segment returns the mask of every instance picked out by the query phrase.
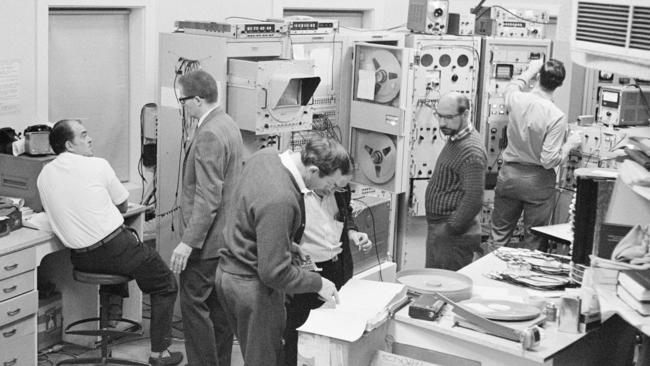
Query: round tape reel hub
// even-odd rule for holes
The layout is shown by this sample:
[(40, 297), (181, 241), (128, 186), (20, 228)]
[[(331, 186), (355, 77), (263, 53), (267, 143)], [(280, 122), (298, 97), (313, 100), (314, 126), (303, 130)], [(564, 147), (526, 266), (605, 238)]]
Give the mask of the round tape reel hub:
[(361, 171), (367, 179), (376, 184), (383, 184), (392, 179), (395, 173), (396, 157), (396, 147), (391, 138), (384, 134), (373, 132), (363, 132), (359, 131), (357, 143), (357, 157)]
[(401, 72), (400, 63), (393, 53), (387, 50), (374, 50), (368, 53), (367, 57), (371, 61), (375, 71), (375, 94), (374, 101), (378, 103), (388, 103), (395, 99), (399, 93), (401, 84)]

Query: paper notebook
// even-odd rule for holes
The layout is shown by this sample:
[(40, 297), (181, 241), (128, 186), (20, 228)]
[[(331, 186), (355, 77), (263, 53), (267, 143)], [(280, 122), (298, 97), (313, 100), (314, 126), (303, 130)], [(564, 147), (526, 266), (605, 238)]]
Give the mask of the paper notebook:
[(366, 330), (371, 330), (379, 326), (388, 318), (389, 310), (392, 304), (400, 301), (406, 297), (406, 287), (402, 284), (352, 279), (343, 286), (339, 292), (340, 303), (334, 308), (327, 308), (327, 305), (311, 311), (309, 317), (305, 323), (297, 331), (312, 333), (351, 342), (360, 338)]

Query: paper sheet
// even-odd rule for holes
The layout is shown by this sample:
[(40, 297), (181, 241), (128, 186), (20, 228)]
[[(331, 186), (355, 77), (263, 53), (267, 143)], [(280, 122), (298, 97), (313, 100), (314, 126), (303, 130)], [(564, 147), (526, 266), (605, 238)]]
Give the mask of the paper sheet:
[(375, 96), (375, 70), (370, 70), (358, 69), (358, 76), (357, 91), (356, 98), (370, 100), (374, 100)]
[(340, 303), (335, 309), (323, 308), (312, 310), (308, 319), (304, 325), (298, 329), (299, 331), (322, 335), (351, 342), (360, 338), (369, 323), (377, 322), (383, 320), (387, 313), (386, 309), (396, 298), (400, 298), (405, 292), (405, 286), (401, 284), (352, 279), (339, 292)]
[(23, 225), (26, 227), (49, 232), (53, 232), (48, 218), (44, 212), (39, 212), (41, 213), (36, 213), (26, 217), (23, 217)]

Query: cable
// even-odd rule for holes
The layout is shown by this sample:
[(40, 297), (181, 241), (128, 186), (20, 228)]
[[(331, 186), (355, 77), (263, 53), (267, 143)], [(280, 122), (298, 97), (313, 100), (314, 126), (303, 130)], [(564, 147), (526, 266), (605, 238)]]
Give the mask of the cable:
[[(470, 9), (470, 13), (475, 15), (480, 9), (485, 2), (487, 0), (480, 0), (478, 4), (474, 7)], [(477, 17), (478, 19), (478, 16)]]
[(186, 153), (187, 145), (189, 138), (189, 134), (190, 128), (194, 122), (194, 119), (188, 118), (186, 111), (182, 103), (181, 104), (177, 92), (177, 87), (178, 77), (193, 71), (201, 69), (201, 60), (188, 59), (180, 56), (179, 57), (174, 70), (173, 91), (178, 103), (183, 107), (179, 109), (179, 113), (181, 120), (182, 132), (180, 136), (180, 149), (177, 162), (177, 168), (176, 185), (172, 207), (172, 208), (164, 213), (156, 215), (162, 217), (170, 214), (172, 215), (171, 226), (171, 230), (175, 232), (173, 213), (179, 209), (179, 193), (181, 184), (182, 166), (183, 158)]
[(375, 252), (379, 269), (379, 274), (380, 282), (383, 282), (383, 276), (381, 270), (381, 260), (379, 255), (377, 238), (375, 221), (373, 212), (369, 205), (365, 202), (361, 200), (356, 198), (352, 198), (352, 200), (359, 202), (364, 205), (367, 209), (370, 215), (372, 224), (373, 234), (373, 240)]
[(361, 28), (351, 27), (340, 25), (340, 28), (362, 32), (372, 32), (383, 31), (387, 31), (399, 28), (405, 26), (405, 24), (401, 24), (401, 25), (386, 28), (376, 29), (371, 29)]
[(227, 20), (226, 21), (230, 19), (237, 19), (250, 20), (258, 22), (267, 22), (264, 20), (253, 18), (248, 17), (234, 16), (230, 16), (228, 17), (227, 17), (223, 20)]
[[(505, 11), (515, 17), (522, 20), (533, 23), (540, 24), (548, 24), (548, 22), (542, 22), (535, 20), (525, 18), (518, 15), (503, 7), (499, 5), (493, 5), (493, 7), (501, 9)], [(489, 8), (490, 7), (486, 8), (489, 9)], [(479, 16), (476, 17), (479, 18)], [(483, 14), (482, 12), (481, 15)]]

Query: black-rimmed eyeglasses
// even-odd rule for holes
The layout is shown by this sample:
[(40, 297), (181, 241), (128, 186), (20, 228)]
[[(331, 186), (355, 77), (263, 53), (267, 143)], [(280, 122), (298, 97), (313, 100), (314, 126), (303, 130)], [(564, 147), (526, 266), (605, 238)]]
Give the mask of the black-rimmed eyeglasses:
[(178, 98), (179, 103), (183, 105), (184, 105), (186, 101), (197, 97), (196, 95), (194, 95), (190, 96), (182, 97)]
[(439, 119), (443, 119), (448, 120), (455, 118), (462, 115), (464, 113), (460, 113), (449, 115), (444, 115), (437, 112), (434, 112), (435, 116)]

